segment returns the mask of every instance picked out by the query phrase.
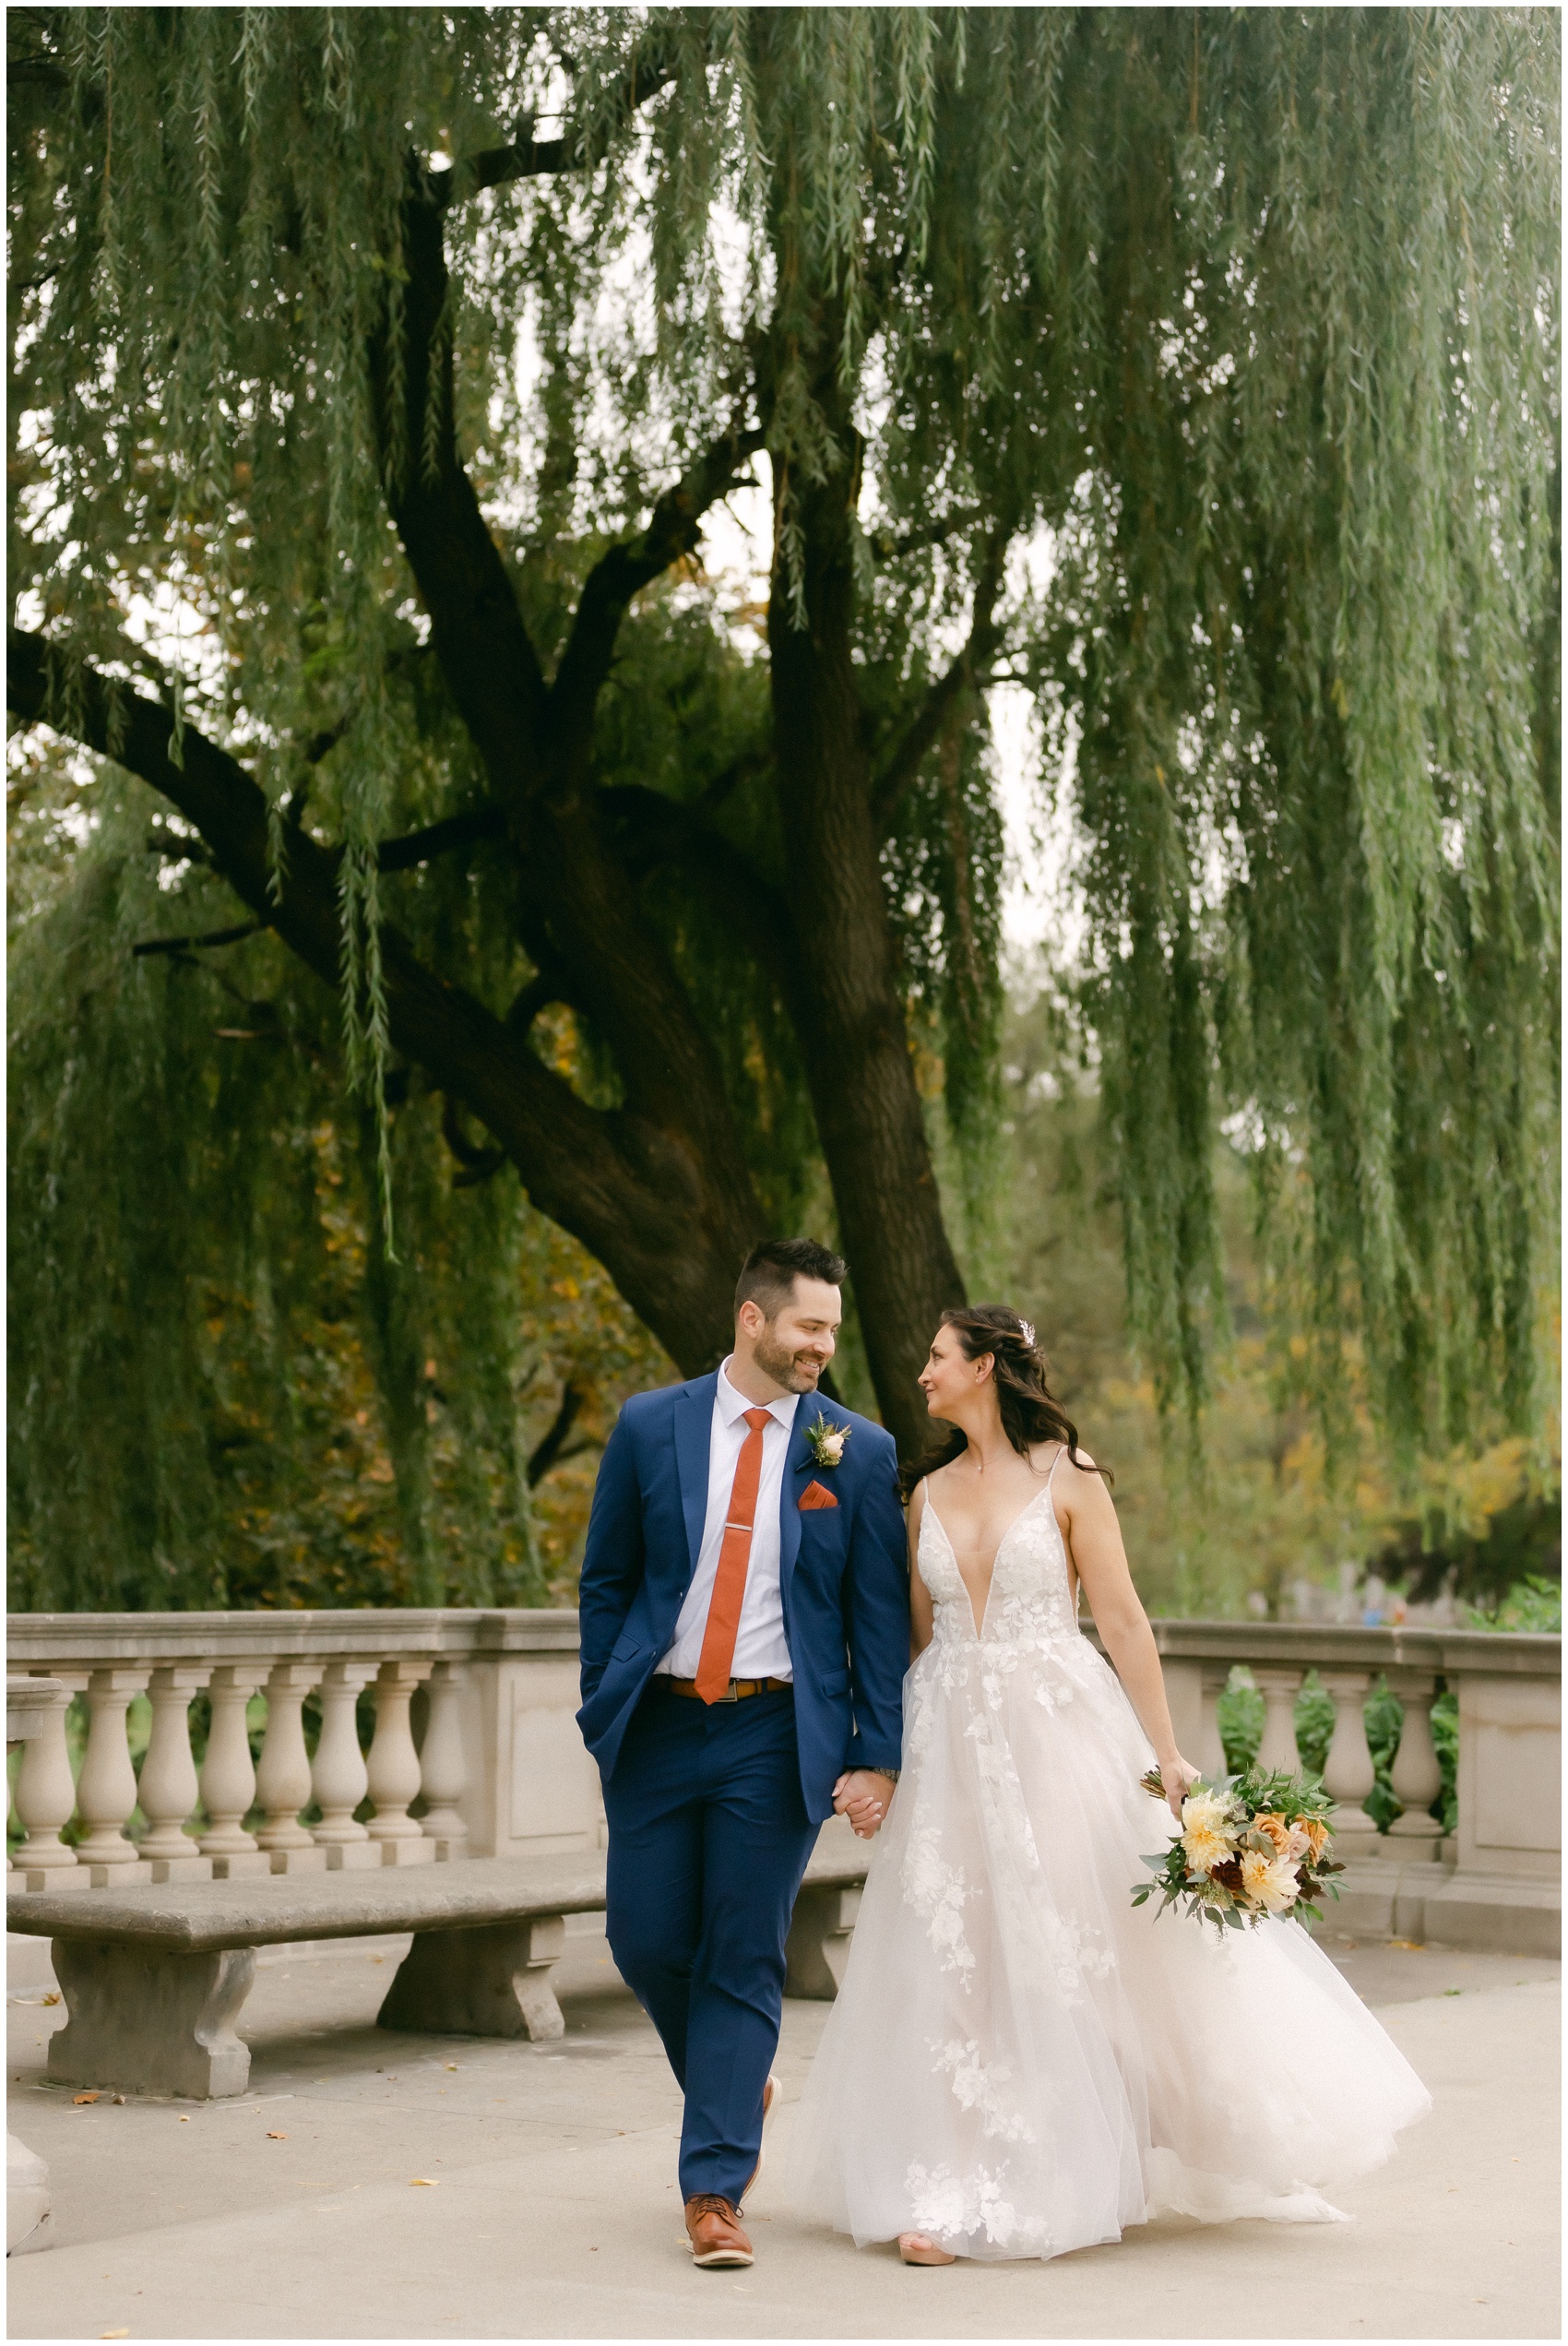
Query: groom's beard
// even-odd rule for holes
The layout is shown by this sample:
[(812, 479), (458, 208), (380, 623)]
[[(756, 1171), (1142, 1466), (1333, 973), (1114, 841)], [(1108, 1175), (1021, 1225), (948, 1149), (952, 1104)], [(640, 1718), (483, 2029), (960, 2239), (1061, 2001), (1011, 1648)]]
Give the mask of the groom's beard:
[(820, 1354), (808, 1351), (791, 1352), (778, 1344), (766, 1332), (758, 1337), (754, 1346), (753, 1356), (755, 1365), (786, 1391), (800, 1394), (814, 1391), (827, 1363)]

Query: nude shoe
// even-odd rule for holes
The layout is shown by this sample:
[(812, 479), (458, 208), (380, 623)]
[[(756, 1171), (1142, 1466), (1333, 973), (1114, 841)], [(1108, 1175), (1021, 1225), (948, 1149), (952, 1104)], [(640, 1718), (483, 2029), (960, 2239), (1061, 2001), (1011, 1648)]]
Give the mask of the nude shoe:
[(918, 2233), (907, 2233), (899, 2235), (897, 2245), (902, 2263), (912, 2266), (935, 2267), (951, 2265), (957, 2261), (956, 2256), (941, 2248), (925, 2234)]
[(695, 2264), (707, 2269), (751, 2266), (754, 2261), (752, 2245), (738, 2221), (737, 2210), (731, 2201), (718, 2194), (695, 2194), (685, 2202), (684, 2212), (687, 2233)]

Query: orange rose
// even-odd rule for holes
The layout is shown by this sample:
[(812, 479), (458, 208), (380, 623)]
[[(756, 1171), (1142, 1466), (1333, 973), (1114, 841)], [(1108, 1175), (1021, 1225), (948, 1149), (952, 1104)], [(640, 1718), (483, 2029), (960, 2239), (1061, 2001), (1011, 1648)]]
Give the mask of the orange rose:
[(1282, 1856), (1287, 1852), (1290, 1838), (1290, 1828), (1281, 1816), (1272, 1813), (1259, 1814), (1253, 1821), (1254, 1828), (1265, 1834), (1274, 1845), (1277, 1853)]
[(1322, 1855), (1330, 1840), (1330, 1830), (1322, 1820), (1314, 1817), (1306, 1817), (1300, 1820), (1300, 1829), (1306, 1835), (1313, 1861)]

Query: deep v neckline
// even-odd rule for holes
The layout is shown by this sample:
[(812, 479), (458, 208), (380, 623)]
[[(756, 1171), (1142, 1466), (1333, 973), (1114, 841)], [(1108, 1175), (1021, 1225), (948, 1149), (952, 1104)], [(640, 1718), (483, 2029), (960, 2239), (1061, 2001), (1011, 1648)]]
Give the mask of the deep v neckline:
[(929, 1480), (926, 1484), (925, 1506), (932, 1514), (945, 1542), (968, 1603), (976, 1642), (983, 1642), (983, 1635), (1000, 1558), (1007, 1541), (1028, 1515), (1051, 1492), (1049, 1476), (1045, 1487), (1030, 1499), (1006, 1527), (996, 1546), (983, 1603), (978, 1623), (975, 1618), (973, 1595), (963, 1577), (955, 1544), (947, 1529), (935, 1506)]

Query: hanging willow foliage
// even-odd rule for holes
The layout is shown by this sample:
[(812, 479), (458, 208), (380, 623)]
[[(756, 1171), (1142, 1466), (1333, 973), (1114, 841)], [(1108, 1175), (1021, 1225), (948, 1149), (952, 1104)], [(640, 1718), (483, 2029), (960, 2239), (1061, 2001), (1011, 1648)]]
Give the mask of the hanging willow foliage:
[[(393, 1197), (404, 1244), (394, 1261), (380, 1240), (374, 1115), (347, 1101), (333, 998), (265, 933), (223, 945), (226, 891), (185, 830), (154, 821), (146, 787), (109, 770), (85, 790), (46, 766), (12, 815), (9, 1572), (13, 1604), (27, 1610), (559, 1602), (570, 1592), (577, 1502), (540, 1477), (605, 1424), (603, 1403), (662, 1372), (657, 1352), (489, 1152), (473, 1145), (412, 1070), (394, 1073), (389, 1136)], [(428, 909), (431, 926), (463, 927), (469, 910), (449, 886)], [(78, 844), (68, 839), (86, 804), (91, 827)]]
[[(936, 1040), (950, 1115), (978, 1166), (995, 1109), (1001, 834), (984, 694), (1009, 677), (1034, 690), (1075, 832), (1089, 945), (1079, 1006), (1115, 1142), (1133, 1318), (1168, 1401), (1196, 1405), (1220, 1304), (1209, 1163), (1222, 1117), (1252, 1150), (1306, 1388), (1330, 1416), (1353, 1371), (1406, 1448), (1540, 1417), (1554, 1055), (1558, 19), (1543, 10), (1061, 9), (46, 9), (13, 11), (17, 554), (25, 626), (11, 705), (114, 755), (177, 799), (193, 729), (227, 744), (270, 806), (267, 885), (280, 934), (323, 967), (311, 889), (335, 888), (347, 1066), (374, 1102), (394, 1063), (416, 1058), (490, 1126), (540, 1203), (586, 1241), (684, 1365), (713, 1356), (737, 1249), (827, 1170), (883, 1413), (911, 1439), (909, 1385), (937, 1306), (958, 1292), (906, 1040)], [(644, 652), (622, 625), (634, 596), (682, 558), (754, 453), (772, 467), (774, 529), (766, 663), (739, 661), (713, 615)], [(483, 944), (417, 921), (384, 843), (448, 816), (492, 840)], [(570, 1004), (586, 1053), (547, 1114), (527, 1037), (550, 1000)], [(414, 929), (440, 982), (480, 1006), (453, 1041), (398, 940)], [(192, 783), (210, 839), (241, 786), (208, 761)], [(166, 755), (125, 697), (139, 676), (170, 716)], [(162, 614), (155, 661), (125, 640), (148, 603)], [(255, 909), (254, 855), (218, 863)], [(300, 814), (310, 745), (328, 780)]]

